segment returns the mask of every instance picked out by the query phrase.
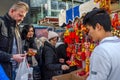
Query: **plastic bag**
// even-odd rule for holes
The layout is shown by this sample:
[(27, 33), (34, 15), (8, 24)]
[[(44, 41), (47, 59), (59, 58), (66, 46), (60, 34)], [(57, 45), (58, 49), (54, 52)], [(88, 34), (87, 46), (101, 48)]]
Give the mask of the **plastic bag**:
[(0, 80), (10, 80), (4, 71), (2, 65), (0, 65)]
[(31, 72), (30, 70), (31, 70), (27, 64), (29, 63), (27, 62), (26, 58), (24, 58), (23, 62), (20, 63), (18, 68), (15, 80), (28, 80), (29, 76)]

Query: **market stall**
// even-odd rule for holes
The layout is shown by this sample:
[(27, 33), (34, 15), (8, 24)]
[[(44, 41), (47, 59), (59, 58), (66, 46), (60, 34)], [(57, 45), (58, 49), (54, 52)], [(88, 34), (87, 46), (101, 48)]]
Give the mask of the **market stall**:
[[(65, 39), (65, 41), (68, 45), (67, 50), (67, 55), (69, 58), (69, 60), (67, 62), (69, 66), (77, 66), (78, 68), (79, 69), (74, 72), (73, 72), (63, 75), (53, 77), (53, 80), (85, 80), (87, 74), (88, 76), (89, 72), (89, 68), (90, 60), (89, 62), (90, 56), (91, 54), (96, 45), (98, 45), (97, 41), (96, 43), (92, 41), (92, 40), (88, 35), (88, 31), (84, 25), (83, 26), (82, 21), (83, 19), (85, 14), (81, 14), (83, 15), (79, 18), (79, 17), (74, 18), (71, 24), (68, 23), (67, 27), (66, 25), (66, 30), (64, 35)], [(99, 3), (99, 8), (105, 8), (103, 9), (107, 10), (111, 17), (112, 27), (113, 30), (112, 31), (113, 35), (119, 36), (120, 38), (120, 18), (119, 5), (115, 3), (114, 4), (112, 3), (111, 5), (111, 0), (94, 0), (94, 4)], [(88, 7), (87, 5), (82, 7), (81, 12), (82, 10), (84, 11), (83, 7)], [(116, 4), (118, 6), (117, 8), (112, 5), (115, 5)], [(86, 13), (88, 12), (87, 10)]]

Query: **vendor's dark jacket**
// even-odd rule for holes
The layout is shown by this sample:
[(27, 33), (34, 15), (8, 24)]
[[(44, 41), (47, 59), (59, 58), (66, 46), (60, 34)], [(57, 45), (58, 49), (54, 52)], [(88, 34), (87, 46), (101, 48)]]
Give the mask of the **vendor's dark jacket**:
[(43, 76), (44, 79), (41, 80), (51, 80), (52, 77), (56, 75), (58, 75), (62, 73), (61, 66), (61, 64), (57, 61), (59, 61), (57, 55), (55, 47), (50, 44), (49, 42), (45, 41), (43, 50), (42, 55), (42, 60), (43, 64), (42, 62), (43, 66), (43, 70), (42, 68), (43, 72), (42, 70), (43, 74), (42, 72)]
[(3, 68), (5, 71), (8, 77), (11, 78), (12, 76), (12, 62), (11, 64), (12, 50), (13, 41), (14, 33), (14, 29), (16, 25), (16, 23), (13, 19), (12, 20), (8, 14), (4, 15), (6, 16), (0, 17), (0, 63), (3, 67)]

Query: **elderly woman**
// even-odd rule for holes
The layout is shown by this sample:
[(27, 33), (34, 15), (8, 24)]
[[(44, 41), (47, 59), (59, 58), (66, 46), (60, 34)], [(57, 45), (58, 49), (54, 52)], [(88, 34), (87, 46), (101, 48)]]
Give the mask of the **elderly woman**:
[(64, 64), (59, 63), (59, 60), (57, 55), (55, 46), (58, 40), (58, 34), (56, 32), (50, 31), (48, 33), (48, 41), (45, 41), (43, 50), (42, 54), (43, 52), (42, 57), (42, 63), (43, 61), (42, 66), (42, 73), (43, 71), (42, 76), (43, 79), (41, 80), (51, 80), (53, 76), (57, 75), (62, 74), (62, 70), (66, 70), (69, 69), (69, 66), (68, 66)]

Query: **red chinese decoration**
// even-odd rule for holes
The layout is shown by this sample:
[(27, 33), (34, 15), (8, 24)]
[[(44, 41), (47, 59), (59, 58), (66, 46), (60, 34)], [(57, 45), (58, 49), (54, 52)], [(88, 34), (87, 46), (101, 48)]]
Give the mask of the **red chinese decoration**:
[(69, 59), (66, 63), (70, 66), (77, 66), (79, 68), (83, 68), (86, 74), (87, 73), (89, 72), (89, 62), (90, 64), (89, 60), (91, 53), (93, 50), (95, 46), (92, 40), (89, 38), (87, 32), (88, 34), (88, 31), (85, 26), (82, 26), (84, 25), (80, 23), (80, 25), (78, 21), (81, 21), (79, 20), (74, 19), (77, 21), (73, 21), (75, 22), (68, 25), (67, 24), (67, 28), (64, 34), (64, 39), (65, 37), (64, 41), (68, 44), (67, 50), (65, 51), (67, 51), (67, 55), (69, 58)]
[(110, 13), (112, 11), (110, 9), (111, 5), (110, 7), (111, 3), (111, 0), (94, 0), (95, 3), (99, 3), (98, 2), (100, 3), (100, 8), (102, 8), (106, 10)]

